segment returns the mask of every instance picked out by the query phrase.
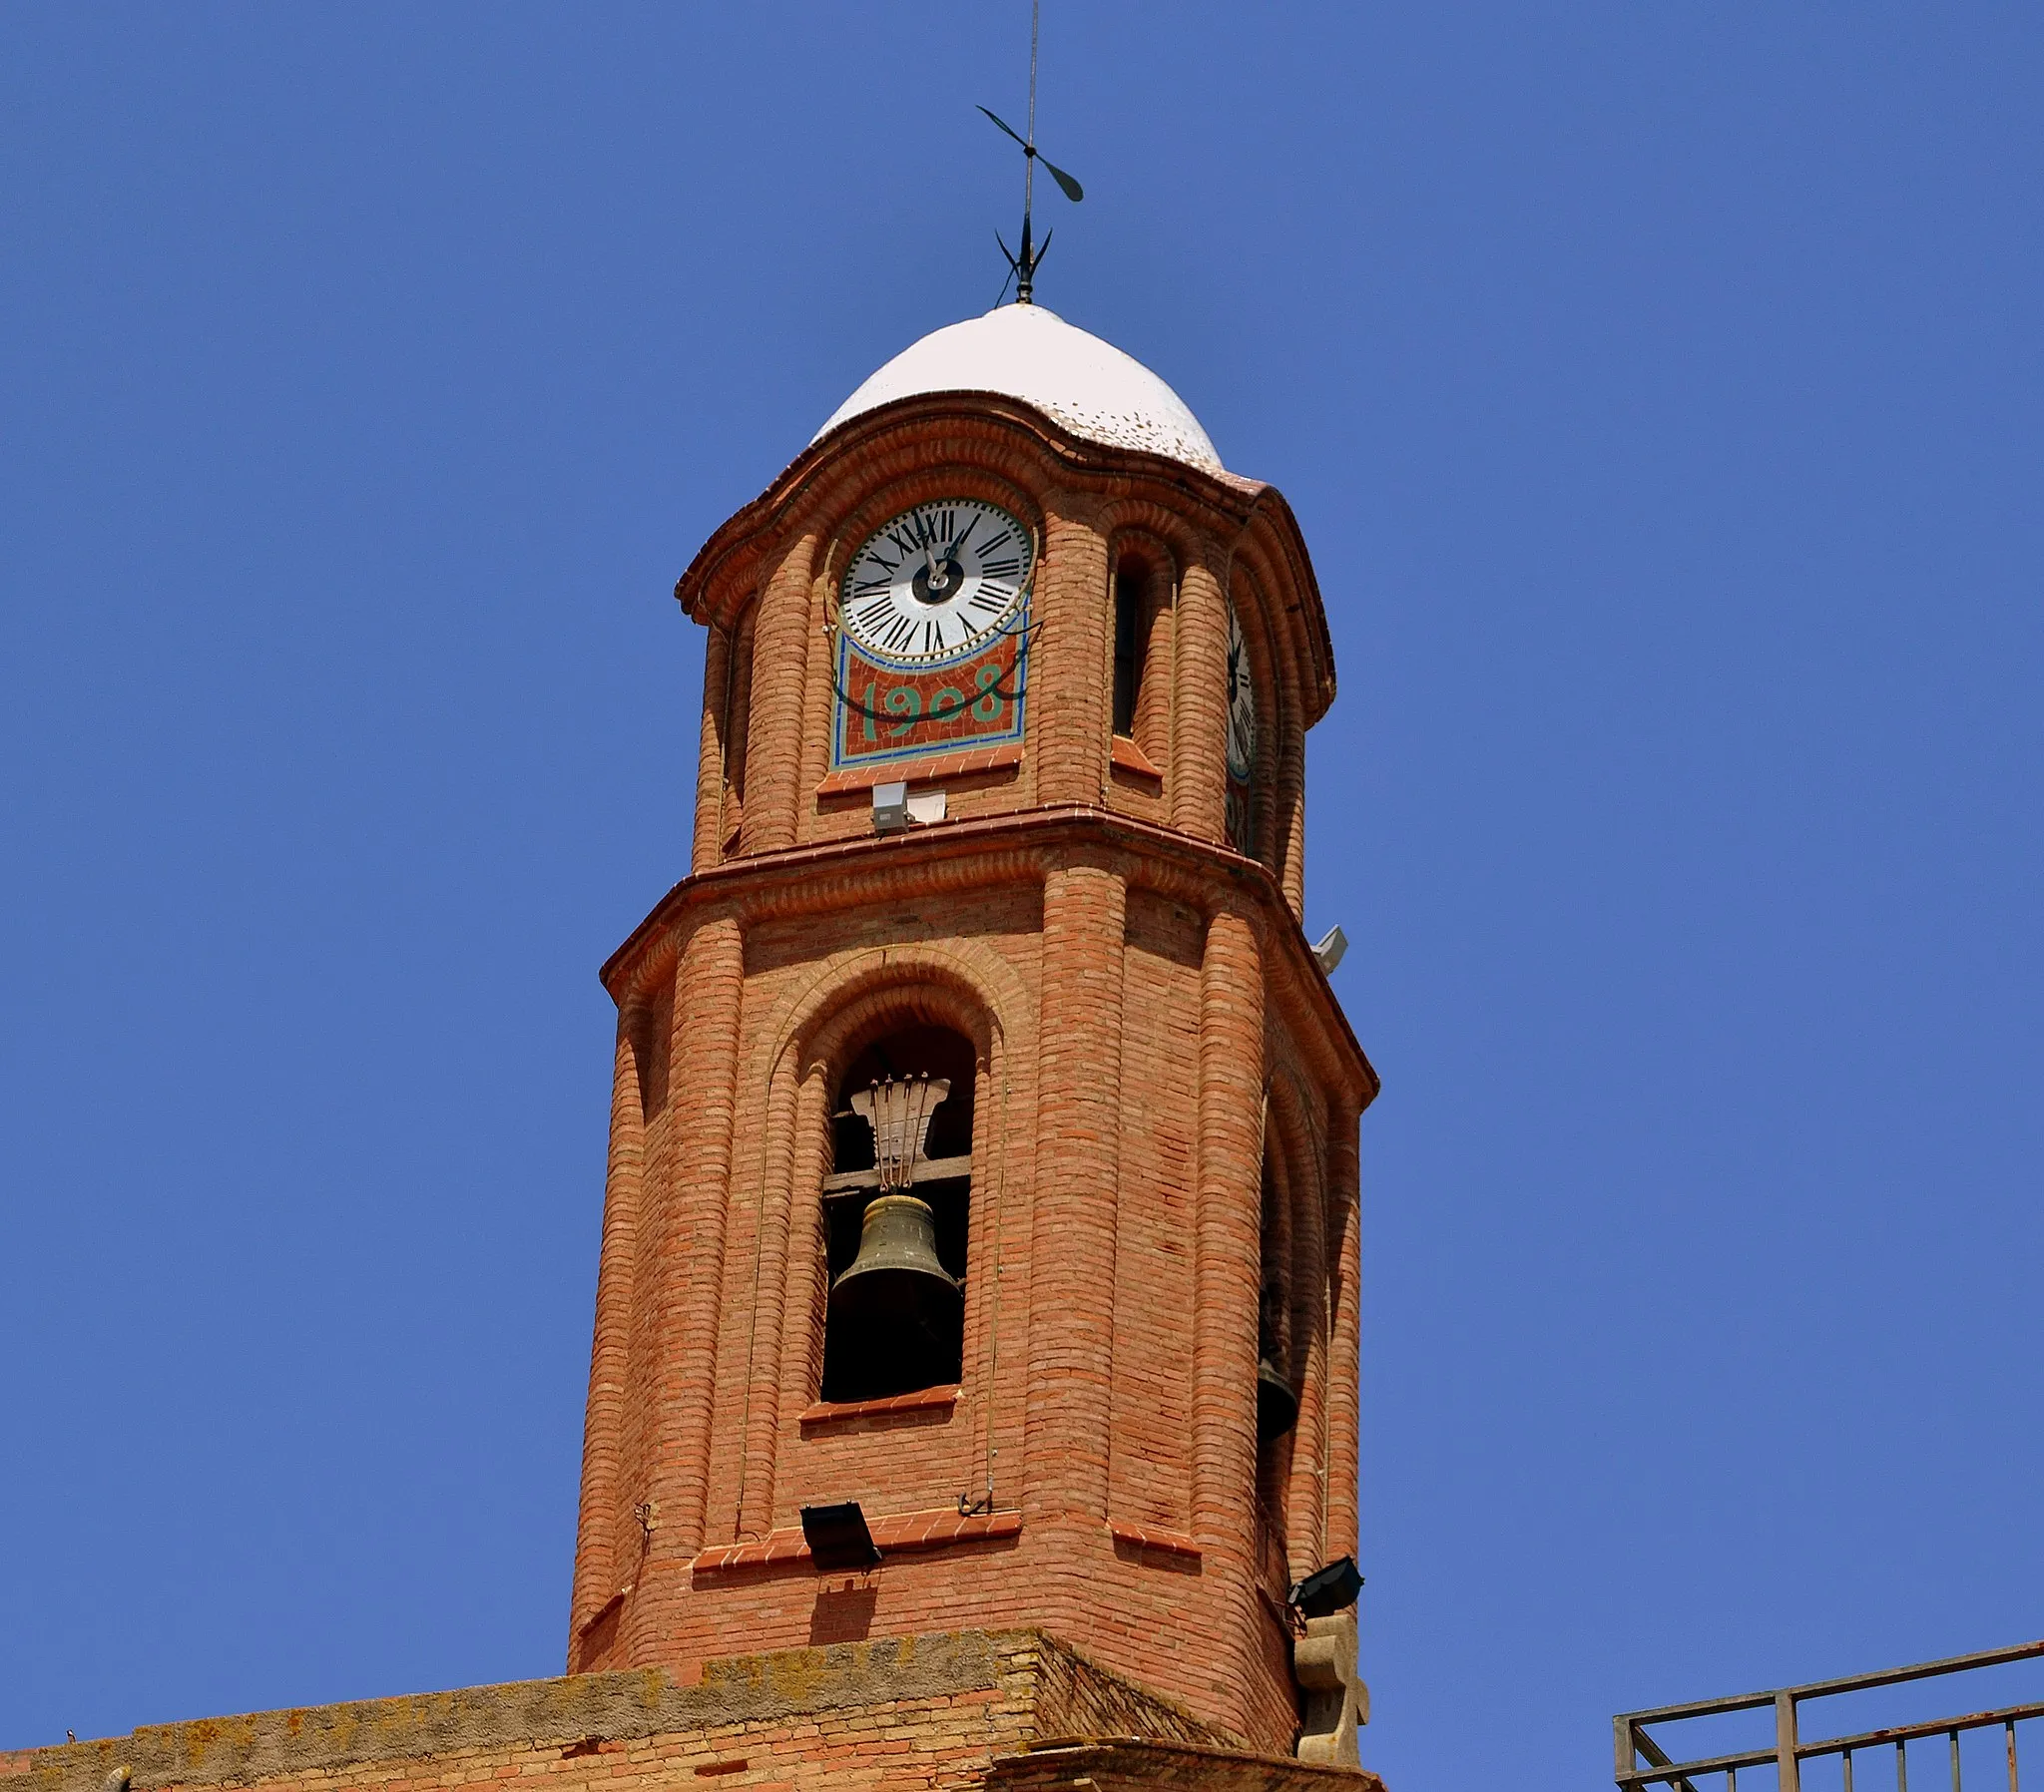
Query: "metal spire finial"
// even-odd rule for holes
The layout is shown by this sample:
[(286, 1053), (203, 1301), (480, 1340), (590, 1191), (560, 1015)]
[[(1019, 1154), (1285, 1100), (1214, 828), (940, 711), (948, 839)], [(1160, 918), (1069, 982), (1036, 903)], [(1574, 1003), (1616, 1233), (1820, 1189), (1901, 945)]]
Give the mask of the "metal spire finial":
[(1083, 188), (1074, 177), (1042, 158), (1034, 143), (1040, 0), (1033, 0), (1027, 135), (1019, 134), (983, 105), (977, 108), (1023, 149), (1025, 160), (1025, 202), (1019, 253), (1011, 252), (997, 230), (996, 236), (1016, 284), (1017, 302), (1032, 303), (1034, 275), (1047, 249), (1052, 232), (1047, 230), (1041, 244), (1032, 245), (1033, 168), (1039, 159), (1067, 198), (1075, 204), (1084, 200)]

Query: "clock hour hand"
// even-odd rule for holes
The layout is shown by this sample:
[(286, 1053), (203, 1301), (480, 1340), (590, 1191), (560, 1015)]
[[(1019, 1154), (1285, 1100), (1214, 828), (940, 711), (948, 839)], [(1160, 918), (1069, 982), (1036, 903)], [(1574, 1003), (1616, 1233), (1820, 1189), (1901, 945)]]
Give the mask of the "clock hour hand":
[(929, 588), (934, 591), (946, 590), (951, 582), (947, 566), (954, 563), (980, 519), (974, 517), (958, 537), (938, 552), (933, 543), (926, 545), (926, 554), (930, 557)]

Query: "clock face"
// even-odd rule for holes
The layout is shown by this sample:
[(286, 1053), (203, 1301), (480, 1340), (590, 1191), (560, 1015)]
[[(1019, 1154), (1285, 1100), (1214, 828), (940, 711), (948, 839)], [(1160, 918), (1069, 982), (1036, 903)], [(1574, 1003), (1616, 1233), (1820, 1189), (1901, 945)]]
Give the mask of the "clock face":
[(1034, 553), (1029, 531), (1004, 509), (973, 499), (943, 499), (917, 506), (886, 523), (859, 548), (842, 579), (839, 610), (842, 629), (869, 658), (890, 665), (935, 666), (970, 654), (1012, 622), (1028, 593)]
[(1228, 612), (1227, 649), (1227, 695), (1228, 711), (1227, 744), (1228, 770), (1235, 779), (1246, 781), (1254, 774), (1257, 745), (1257, 722), (1255, 697), (1249, 660), (1238, 618), (1231, 603)]

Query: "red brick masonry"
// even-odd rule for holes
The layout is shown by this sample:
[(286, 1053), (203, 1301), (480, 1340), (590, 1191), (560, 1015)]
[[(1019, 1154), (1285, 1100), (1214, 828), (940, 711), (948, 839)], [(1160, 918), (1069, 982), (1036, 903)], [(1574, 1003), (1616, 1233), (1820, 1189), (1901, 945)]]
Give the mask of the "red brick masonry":
[(1044, 1792), (1073, 1788), (1205, 1787), (1220, 1792), (1383, 1792), (1373, 1775), (1249, 1754), (1232, 1739), (1038, 1631), (975, 1631), (710, 1660), (696, 1685), (680, 1685), (658, 1670), (606, 1673), (149, 1727), (118, 1737), (0, 1755), (0, 1779), (19, 1792), (101, 1792), (124, 1783), (144, 1792), (236, 1786), (256, 1792), (433, 1792), (514, 1782), (532, 1792), (667, 1792), (714, 1778), (721, 1792), (819, 1792), (1006, 1787)]

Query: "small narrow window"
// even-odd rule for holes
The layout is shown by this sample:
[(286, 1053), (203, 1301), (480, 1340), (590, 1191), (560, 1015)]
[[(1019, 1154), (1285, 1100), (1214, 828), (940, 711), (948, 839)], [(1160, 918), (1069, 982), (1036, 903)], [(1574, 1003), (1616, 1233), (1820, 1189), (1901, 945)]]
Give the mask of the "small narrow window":
[(743, 819), (747, 778), (756, 629), (758, 610), (757, 604), (747, 615), (733, 639), (727, 666), (727, 681), (722, 722), (725, 785), (723, 813), (725, 836), (722, 846), (727, 853), (735, 848)]
[(1118, 736), (1134, 737), (1141, 686), (1143, 650), (1143, 607), (1146, 579), (1141, 565), (1126, 563), (1117, 570), (1114, 594), (1113, 730)]

